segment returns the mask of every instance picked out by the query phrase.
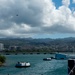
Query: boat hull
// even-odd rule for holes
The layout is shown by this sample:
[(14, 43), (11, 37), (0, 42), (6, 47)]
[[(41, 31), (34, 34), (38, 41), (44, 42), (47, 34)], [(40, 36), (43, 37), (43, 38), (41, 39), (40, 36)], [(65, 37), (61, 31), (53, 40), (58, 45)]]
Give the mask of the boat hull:
[(17, 68), (23, 68), (30, 67), (30, 63), (25, 63), (27, 62), (23, 63), (19, 62), (14, 66)]
[(47, 61), (51, 61), (51, 58), (45, 58), (42, 60)]
[(31, 66), (14, 66), (17, 68), (26, 68)]

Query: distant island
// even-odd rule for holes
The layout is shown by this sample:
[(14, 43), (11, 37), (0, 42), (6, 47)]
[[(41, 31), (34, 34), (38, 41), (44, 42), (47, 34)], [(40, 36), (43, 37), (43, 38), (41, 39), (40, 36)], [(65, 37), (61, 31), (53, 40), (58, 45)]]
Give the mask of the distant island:
[(75, 51), (75, 38), (71, 37), (68, 38), (56, 39), (47, 38), (43, 39), (42, 38), (40, 39), (26, 38), (0, 38), (0, 43), (3, 43), (4, 45), (4, 50), (1, 51), (8, 52), (17, 52), (15, 53), (20, 52), (24, 52), (22, 53), (29, 52), (39, 52), (37, 53), (45, 52), (49, 53), (50, 51), (50, 53), (55, 52), (71, 52)]

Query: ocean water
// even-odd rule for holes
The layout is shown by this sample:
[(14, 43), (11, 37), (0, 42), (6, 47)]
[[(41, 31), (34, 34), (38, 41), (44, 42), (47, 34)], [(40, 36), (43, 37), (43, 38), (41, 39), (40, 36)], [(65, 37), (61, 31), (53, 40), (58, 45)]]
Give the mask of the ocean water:
[[(53, 59), (50, 61), (43, 61), (43, 58), (54, 56), (55, 55), (49, 54), (26, 54), (24, 55), (5, 55), (6, 57), (6, 61), (5, 66), (1, 67), (0, 68), (0, 75), (68, 75), (67, 70), (67, 60), (57, 60)], [(23, 62), (27, 61), (25, 62), (30, 62), (31, 64), (31, 66), (27, 68), (15, 68), (15, 64), (19, 61)]]

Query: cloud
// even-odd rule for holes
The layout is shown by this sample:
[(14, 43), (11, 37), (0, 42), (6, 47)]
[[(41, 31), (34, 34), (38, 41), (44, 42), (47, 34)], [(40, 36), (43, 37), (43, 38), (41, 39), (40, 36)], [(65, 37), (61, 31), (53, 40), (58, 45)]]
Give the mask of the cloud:
[[(36, 34), (43, 34), (46, 33), (44, 34), (48, 33), (49, 34), (54, 33), (52, 34), (57, 33), (75, 33), (75, 11), (73, 11), (69, 8), (70, 2), (70, 0), (62, 0), (62, 6), (59, 6), (59, 7), (57, 10), (56, 7), (52, 0), (0, 0), (0, 37), (30, 37)], [(73, 1), (74, 3), (74, 0)]]
[(73, 0), (73, 3), (75, 3), (75, 0)]
[(68, 7), (70, 4), (70, 0), (62, 0), (62, 4)]

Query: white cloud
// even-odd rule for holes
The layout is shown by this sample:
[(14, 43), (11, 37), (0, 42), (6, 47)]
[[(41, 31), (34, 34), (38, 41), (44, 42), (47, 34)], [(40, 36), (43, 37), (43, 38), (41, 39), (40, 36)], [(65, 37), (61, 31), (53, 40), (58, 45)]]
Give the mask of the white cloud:
[(62, 0), (62, 4), (68, 7), (70, 4), (70, 0)]
[(75, 13), (74, 9), (72, 12), (69, 7), (70, 3), (70, 0), (62, 0), (62, 6), (59, 6), (59, 7), (57, 10), (53, 2), (51, 1), (53, 0), (0, 0), (0, 37), (3, 37), (1, 36), (6, 37), (4, 36), (9, 37), (29, 37), (34, 35), (32, 34), (37, 34), (44, 33), (42, 34), (46, 33), (44, 34), (49, 33), (47, 34), (54, 33), (75, 33)]
[(75, 18), (75, 12), (74, 10), (73, 15)]
[(75, 3), (75, 0), (73, 0), (73, 3)]

